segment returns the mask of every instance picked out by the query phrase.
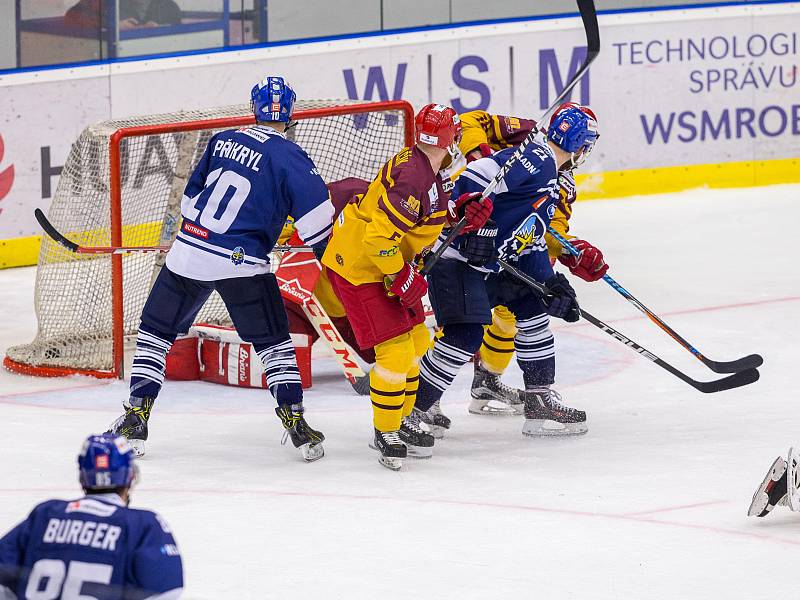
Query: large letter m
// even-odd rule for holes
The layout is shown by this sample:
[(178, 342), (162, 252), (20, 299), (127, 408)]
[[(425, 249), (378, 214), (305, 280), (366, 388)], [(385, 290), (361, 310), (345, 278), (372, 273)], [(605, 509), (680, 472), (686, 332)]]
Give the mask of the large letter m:
[[(585, 46), (573, 48), (567, 72), (567, 77), (563, 78), (558, 63), (555, 49), (543, 49), (539, 51), (540, 98), (540, 107), (543, 111), (551, 105), (550, 95), (550, 84), (552, 80), (556, 97), (562, 92), (566, 84), (576, 73), (586, 58), (587, 50)], [(590, 102), (590, 88), (589, 71), (587, 71), (576, 86), (580, 85), (580, 104), (587, 106)], [(572, 90), (563, 100), (567, 101), (572, 99)]]

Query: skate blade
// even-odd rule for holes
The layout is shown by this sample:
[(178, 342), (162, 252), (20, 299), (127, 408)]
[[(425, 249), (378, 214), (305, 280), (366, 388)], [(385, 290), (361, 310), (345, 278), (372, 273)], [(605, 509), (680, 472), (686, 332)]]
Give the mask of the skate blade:
[(790, 448), (788, 453), (787, 476), (787, 480), (788, 490), (787, 494), (788, 500), (788, 505), (791, 511), (800, 512), (800, 453), (794, 448)]
[(432, 436), (436, 439), (440, 439), (444, 438), (445, 433), (447, 430), (446, 428), (436, 425), (431, 424), (424, 421), (420, 423), (420, 428), (424, 431)]
[(470, 414), (494, 416), (516, 416), (524, 414), (524, 402), (517, 405), (509, 404), (497, 399), (489, 399), (473, 398), (468, 408)]
[(764, 517), (772, 510), (769, 506), (769, 496), (767, 489), (770, 483), (779, 481), (786, 471), (787, 464), (782, 457), (778, 457), (773, 463), (764, 479), (755, 492), (748, 510), (748, 516), (753, 516)]
[(325, 454), (324, 449), (321, 443), (311, 444), (307, 443), (302, 445), (298, 448), (302, 455), (303, 459), (307, 462), (313, 462), (324, 457)]
[(430, 459), (433, 455), (434, 447), (421, 447), (409, 445), (407, 443), (407, 455), (409, 458), (420, 459)]
[(142, 458), (145, 454), (145, 440), (129, 439), (128, 438), (128, 442), (132, 449), (135, 458)]
[(585, 423), (561, 423), (556, 421), (540, 419), (526, 419), (522, 431), (523, 435), (531, 437), (566, 437), (583, 435), (588, 432), (588, 428)]
[(401, 470), (403, 463), (404, 459), (400, 458), (387, 457), (380, 455), (377, 461), (383, 466), (393, 471), (397, 471)]

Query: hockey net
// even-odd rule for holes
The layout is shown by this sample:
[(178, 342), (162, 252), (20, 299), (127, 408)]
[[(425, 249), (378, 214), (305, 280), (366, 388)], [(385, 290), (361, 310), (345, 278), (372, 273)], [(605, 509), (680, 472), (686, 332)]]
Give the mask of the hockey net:
[[(253, 117), (247, 105), (216, 108), (103, 122), (86, 128), (72, 147), (62, 171), (48, 217), (52, 224), (69, 238), (84, 246), (146, 246), (171, 244), (180, 226), (180, 202), (185, 185), (212, 135), (220, 130), (253, 124)], [(103, 377), (123, 377), (126, 343), (134, 339), (147, 295), (165, 259), (165, 254), (76, 255), (43, 235), (37, 270), (34, 304), (39, 331), (31, 343), (8, 348), (4, 364), (10, 370), (40, 376), (54, 376), (79, 373)], [(289, 136), (309, 154), (326, 183), (352, 176), (371, 180), (394, 153), (413, 142), (414, 115), (411, 105), (403, 101), (364, 103), (341, 101), (298, 102), (293, 116), (298, 122)], [(197, 322), (227, 325), (231, 322), (221, 299), (215, 292), (198, 315)]]

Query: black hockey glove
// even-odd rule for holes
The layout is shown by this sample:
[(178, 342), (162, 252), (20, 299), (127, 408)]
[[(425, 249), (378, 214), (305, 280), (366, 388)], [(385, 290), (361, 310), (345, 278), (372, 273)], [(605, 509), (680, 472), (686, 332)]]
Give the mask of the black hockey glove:
[(555, 317), (560, 318), (568, 322), (574, 322), (579, 320), (580, 316), (578, 303), (575, 292), (569, 283), (566, 277), (561, 273), (557, 272), (545, 282), (546, 287), (551, 291), (542, 300), (548, 314)]
[(312, 247), (313, 253), (317, 260), (321, 262), (322, 258), (324, 254), (328, 244), (328, 240), (327, 239), (321, 242), (320, 242)]
[(498, 231), (497, 226), (493, 220), (489, 219), (482, 228), (465, 234), (459, 250), (462, 256), (467, 259), (468, 264), (479, 267), (483, 267), (497, 259), (498, 254), (496, 249), (495, 242)]

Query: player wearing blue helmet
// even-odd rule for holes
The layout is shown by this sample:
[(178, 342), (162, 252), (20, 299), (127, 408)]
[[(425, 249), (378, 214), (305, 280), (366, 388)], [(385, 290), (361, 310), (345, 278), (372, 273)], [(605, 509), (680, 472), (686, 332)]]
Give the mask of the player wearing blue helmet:
[[(417, 421), (426, 421), (426, 414), (450, 385), (461, 367), (472, 358), (481, 345), (485, 326), (491, 323), (491, 309), (496, 306), (506, 306), (517, 318), (516, 353), (526, 383), (524, 435), (548, 435), (552, 425), (561, 433), (586, 433), (585, 413), (562, 405), (556, 392), (549, 389), (554, 380), (555, 364), (552, 343), (540, 334), (551, 315), (572, 322), (580, 317), (575, 293), (563, 275), (552, 270), (544, 237), (558, 201), (558, 172), (581, 162), (596, 140), (597, 132), (587, 114), (578, 108), (560, 110), (544, 135), (540, 134), (525, 150), (490, 197), (494, 204), (490, 223), (480, 230), (461, 236), (442, 254), (429, 273), (429, 297), (443, 334), (428, 351), (420, 363), (420, 381), (415, 409), (408, 418)], [(508, 148), (470, 163), (457, 179), (452, 194), (455, 212), (465, 202), (479, 195), (517, 148)], [(553, 295), (543, 299), (534, 295), (528, 287), (499, 269), (498, 255), (548, 286)], [(409, 456), (417, 451), (409, 444)]]
[(131, 374), (129, 398), (123, 402), (125, 413), (112, 424), (111, 431), (129, 438), (138, 455), (143, 454), (151, 411), (163, 383), (167, 354), (177, 335), (187, 331), (210, 294), (216, 290), (224, 301), (239, 336), (252, 344), (264, 366), (268, 388), (278, 405), (275, 410), (294, 446), (300, 449), (306, 462), (322, 458), (324, 434), (311, 428), (305, 420), (301, 382), (286, 316), (275, 275), (269, 270), (269, 256), (290, 213), (297, 232), (307, 245), (322, 249), (330, 233), (334, 211), (326, 186), (309, 156), (284, 133), (292, 115), (296, 94), (282, 77), (266, 77), (251, 89), (251, 103), (256, 125), (213, 134), (185, 189), (181, 207), (182, 224), (143, 309)]
[(171, 532), (164, 519), (152, 511), (129, 508), (130, 491), (138, 476), (132, 450), (125, 438), (106, 434), (88, 436), (78, 457), (79, 481), (86, 495), (74, 500), (50, 500), (37, 505), (25, 520), (0, 539), (0, 597), (27, 599), (94, 598), (98, 600), (112, 600), (132, 598), (170, 600), (180, 597), (183, 586), (182, 564), (180, 554)]

